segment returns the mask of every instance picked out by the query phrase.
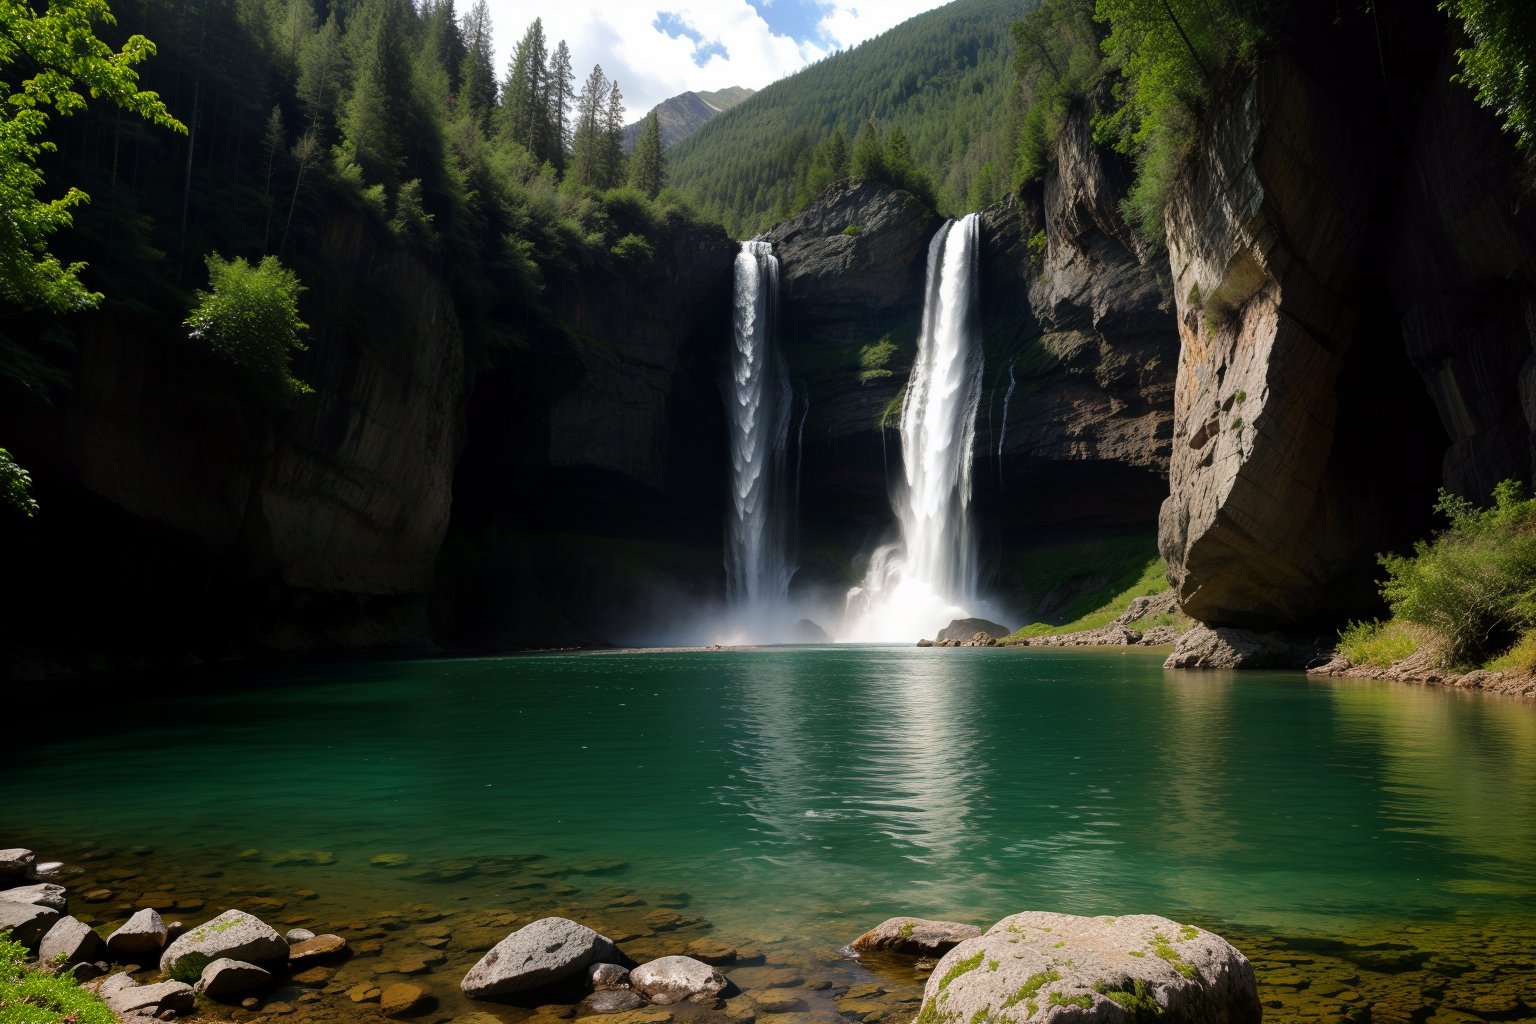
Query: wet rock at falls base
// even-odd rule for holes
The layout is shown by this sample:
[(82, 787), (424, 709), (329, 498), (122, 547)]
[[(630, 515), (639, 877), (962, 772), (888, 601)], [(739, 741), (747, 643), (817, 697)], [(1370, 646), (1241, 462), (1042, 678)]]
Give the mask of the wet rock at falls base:
[(1325, 661), (1319, 645), (1275, 632), (1261, 633), (1237, 628), (1196, 625), (1177, 639), (1174, 650), (1165, 661), (1164, 668), (1209, 668), (1291, 669), (1306, 668)]
[(61, 913), (67, 913), (68, 909), (67, 890), (62, 886), (50, 883), (36, 883), (0, 891), (0, 902), (9, 902), (29, 904), (49, 907)]
[(973, 617), (953, 620), (937, 634), (936, 640), (942, 641), (951, 640), (975, 640), (978, 633), (998, 640), (1011, 634), (1013, 630), (994, 622), (985, 619)]
[(913, 956), (936, 956), (946, 953), (960, 942), (981, 935), (982, 929), (973, 925), (908, 917), (894, 917), (883, 922), (854, 940), (850, 948), (857, 953), (884, 951)]
[(1027, 912), (1003, 919), (979, 937), (963, 941), (943, 957), (926, 984), (920, 1019), (956, 1023), (999, 1017), (1038, 1024), (1060, 1022), (1117, 1022), (1145, 1017), (1178, 1024), (1257, 1024), (1263, 1018), (1253, 967), (1242, 953), (1214, 934), (1153, 915), (1090, 918), (1046, 912)]
[(558, 982), (577, 975), (590, 964), (611, 959), (616, 951), (610, 939), (583, 925), (565, 918), (543, 918), (529, 924), (509, 935), (489, 951), (462, 979), (460, 988), (467, 997), (480, 999), (511, 995)]

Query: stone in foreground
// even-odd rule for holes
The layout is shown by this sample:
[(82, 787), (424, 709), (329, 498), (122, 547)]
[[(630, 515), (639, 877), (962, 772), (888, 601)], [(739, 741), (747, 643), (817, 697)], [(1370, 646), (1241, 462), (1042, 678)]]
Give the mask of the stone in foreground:
[(35, 877), (35, 854), (31, 850), (20, 848), (0, 849), (0, 886), (9, 885), (29, 881)]
[(977, 926), (909, 917), (895, 917), (885, 921), (862, 935), (850, 945), (856, 953), (880, 951), (916, 956), (938, 956), (947, 952), (961, 942), (981, 935), (983, 930)]
[(70, 915), (57, 919), (42, 940), (39, 949), (39, 959), (41, 963), (73, 965), (95, 961), (101, 956), (104, 944), (99, 935), (87, 925)]
[(690, 957), (674, 955), (660, 958), (634, 969), (630, 975), (631, 987), (661, 1007), (688, 1000), (692, 1002), (712, 1002), (725, 987), (727, 981), (718, 970)]
[(919, 1020), (926, 1024), (956, 1024), (985, 1019), (995, 1024), (1117, 1022), (1156, 1018), (1164, 1024), (1257, 1024), (1263, 1019), (1252, 966), (1241, 953), (1217, 935), (1152, 915), (1089, 918), (1045, 912), (1029, 912), (1006, 918), (978, 937), (963, 941), (943, 957), (926, 984)]
[(558, 982), (578, 974), (590, 964), (612, 959), (615, 951), (612, 941), (587, 927), (565, 918), (542, 918), (512, 933), (491, 949), (462, 979), (460, 988), (469, 998), (488, 998), (510, 995)]
[(290, 947), (280, 934), (256, 917), (239, 910), (228, 910), (211, 920), (184, 933), (167, 947), (160, 961), (161, 970), (170, 973), (182, 958), (195, 954), (207, 957), (209, 961), (224, 958), (257, 964), (287, 961)]
[(158, 912), (150, 908), (144, 908), (132, 915), (127, 922), (111, 934), (107, 940), (107, 950), (109, 958), (118, 963), (148, 963), (159, 957), (167, 944), (168, 930)]
[(54, 908), (25, 903), (0, 901), (0, 932), (10, 931), (13, 940), (31, 949), (36, 949), (40, 941), (61, 915)]
[[(195, 995), (190, 985), (174, 981), (142, 986), (134, 985), (130, 981), (114, 986), (103, 985), (100, 992), (107, 1005), (122, 1019), (138, 1016), (150, 1019), (168, 1011), (173, 1015), (190, 1013), (194, 1009)], [(124, 974), (113, 978), (127, 978)]]
[(194, 988), (196, 992), (216, 1000), (227, 1000), (244, 995), (261, 987), (271, 980), (270, 972), (253, 964), (228, 958), (219, 958), (208, 964), (203, 970)]
[(4, 890), (0, 890), (0, 901), (30, 904), (49, 907), (63, 914), (68, 912), (68, 901), (65, 886), (49, 883), (37, 883)]
[(396, 983), (385, 988), (380, 997), (380, 1012), (387, 1017), (404, 1017), (428, 1009), (429, 1001), (426, 992), (418, 986), (406, 983)]

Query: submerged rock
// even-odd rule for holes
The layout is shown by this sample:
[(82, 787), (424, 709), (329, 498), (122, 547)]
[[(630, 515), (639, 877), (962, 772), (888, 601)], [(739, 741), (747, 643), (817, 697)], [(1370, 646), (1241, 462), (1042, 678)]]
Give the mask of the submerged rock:
[(404, 1017), (428, 1008), (429, 998), (424, 990), (418, 986), (405, 983), (398, 983), (389, 986), (382, 991), (380, 998), (380, 1012), (386, 1017)]
[(1153, 915), (1089, 918), (1045, 912), (1027, 912), (1003, 919), (981, 936), (963, 941), (943, 957), (926, 985), (920, 1019), (959, 1022), (987, 1019), (1049, 1024), (1053, 1021), (1115, 1022), (1152, 1017), (1173, 1024), (1257, 1024), (1263, 1018), (1253, 968), (1245, 956), (1216, 934)]
[(908, 917), (894, 917), (883, 922), (854, 940), (850, 947), (856, 953), (883, 951), (915, 956), (936, 956), (947, 952), (960, 942), (981, 935), (983, 930), (978, 926)]
[(491, 949), (462, 979), (460, 988), (469, 998), (488, 998), (509, 995), (551, 984), (575, 976), (592, 963), (610, 959), (616, 953), (612, 941), (588, 927), (564, 918), (542, 918), (512, 933)]
[(718, 970), (690, 957), (673, 955), (659, 958), (631, 971), (630, 980), (632, 988), (644, 995), (657, 1005), (666, 1006), (686, 1000), (693, 1002), (712, 1002), (725, 987), (727, 981)]
[(153, 909), (147, 908), (138, 911), (123, 925), (107, 938), (107, 951), (110, 958), (119, 963), (139, 962), (144, 963), (151, 962), (159, 957), (168, 940), (168, 930), (159, 913)]
[(231, 909), (204, 924), (190, 930), (172, 942), (160, 958), (161, 971), (171, 972), (182, 959), (194, 955), (206, 956), (210, 961), (223, 957), (258, 964), (286, 961), (290, 949), (283, 937), (263, 921), (242, 911)]
[(604, 1015), (629, 1011), (646, 1005), (645, 999), (628, 989), (607, 988), (596, 991), (586, 997), (576, 1008), (577, 1016)]

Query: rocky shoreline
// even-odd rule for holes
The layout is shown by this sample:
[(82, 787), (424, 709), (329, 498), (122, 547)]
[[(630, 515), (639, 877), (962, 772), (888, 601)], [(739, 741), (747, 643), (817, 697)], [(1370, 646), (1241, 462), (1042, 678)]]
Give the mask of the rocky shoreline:
[[(752, 1024), (760, 1019), (792, 1024), (856, 1020), (868, 1024), (953, 1020), (962, 1003), (1002, 1003), (1023, 984), (1047, 1023), (1058, 1008), (1077, 1021), (1118, 1021), (1131, 993), (1166, 1021), (1256, 1023), (1261, 1015), (1253, 966), (1237, 949), (1215, 934), (1159, 917), (1089, 918), (1036, 912), (1009, 916), (985, 932), (975, 925), (895, 917), (862, 934), (839, 954), (853, 965), (865, 958), (912, 979), (928, 977), (920, 1001), (909, 985), (851, 984), (841, 986), (769, 963), (766, 956), (707, 937), (634, 947), (638, 933), (619, 932), (616, 939), (569, 918), (546, 915), (520, 925), (520, 914), (486, 911), (476, 937), (466, 943), (463, 929), (439, 924), (447, 915), (419, 906), (407, 917), (345, 923), (353, 939), (295, 924), (283, 934), (256, 913), (231, 907), (207, 919), (207, 901), (142, 893), (114, 904), (115, 912), (139, 905), (122, 925), (93, 924), (69, 914), (72, 882), (76, 900), (93, 907), (126, 897), (96, 883), (133, 878), (117, 869), (91, 879), (86, 868), (57, 861), (39, 863), (30, 849), (0, 850), (0, 929), (35, 954), (40, 969), (70, 971), (125, 1024), (155, 1021), (328, 1021), (419, 1018), (445, 1024), (603, 1020), (603, 1024), (669, 1024), (676, 1019)], [(449, 991), (422, 978), (436, 967), (458, 974), (448, 950), (458, 944), (481, 954), (456, 985), (468, 1008), (450, 1006)], [(353, 970), (354, 965), (382, 954), (389, 934), (410, 930), (417, 959)], [(243, 903), (285, 923), (313, 920), (275, 897), (250, 896)], [(664, 932), (685, 920), (678, 912), (661, 907), (642, 918)], [(206, 919), (190, 927), (161, 915), (160, 907)], [(372, 866), (394, 867), (410, 859), (383, 854)], [(631, 894), (611, 900), (623, 906), (646, 905)], [(306, 903), (319, 893), (297, 889), (295, 898)], [(661, 945), (681, 950), (653, 957)]]
[(1355, 664), (1338, 655), (1325, 664), (1308, 670), (1308, 674), (1317, 677), (1384, 680), (1498, 694), (1512, 697), (1536, 700), (1536, 675), (1503, 671), (1475, 670), (1463, 673), (1435, 668), (1428, 654), (1423, 652), (1385, 668)]

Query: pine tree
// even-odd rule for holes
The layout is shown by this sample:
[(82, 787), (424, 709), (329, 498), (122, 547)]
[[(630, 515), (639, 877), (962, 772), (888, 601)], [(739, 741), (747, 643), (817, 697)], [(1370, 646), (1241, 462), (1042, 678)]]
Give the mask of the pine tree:
[(624, 180), (623, 134), (625, 109), (618, 81), (613, 81), (610, 85), (604, 117), (603, 150), (604, 188), (614, 187)]
[(486, 0), (478, 0), (464, 18), (462, 35), (465, 51), (461, 64), (459, 99), (462, 106), (470, 111), (477, 124), (488, 134), (490, 130), (492, 114), (495, 109), (497, 86), (495, 73), (491, 15)]
[(404, 44), (404, 13), (401, 0), (365, 0), (353, 16), (347, 36), (356, 63), (352, 93), (344, 108), (342, 126), (349, 153), (370, 182), (383, 184), (391, 196), (397, 191), (404, 168), (405, 140), (402, 134), (407, 125), (407, 90), (410, 78), (410, 66)]
[(549, 115), (552, 135), (550, 161), (559, 171), (565, 169), (572, 141), (572, 129), (569, 113), (574, 94), (574, 76), (570, 51), (565, 41), (561, 40), (551, 56), (548, 75)]
[(611, 87), (600, 64), (594, 66), (577, 98), (570, 176), (580, 186), (603, 187), (604, 167), (606, 144), (606, 114), (605, 103)]
[(422, 12), (426, 27), (425, 49), (436, 68), (446, 75), (450, 94), (458, 95), (462, 89), (461, 73), (466, 53), (466, 45), (458, 23), (455, 0), (428, 0)]
[(550, 124), (549, 91), (547, 62), (548, 53), (541, 19), (535, 19), (515, 48), (504, 89), (505, 99), (504, 106), (507, 128), (511, 138), (526, 148), (539, 161), (549, 159), (553, 133)]
[(653, 109), (644, 120), (630, 157), (630, 183), (652, 199), (656, 197), (664, 183), (664, 169), (657, 110)]
[(861, 127), (855, 139), (851, 156), (851, 176), (856, 179), (886, 180), (886, 162), (884, 148), (872, 121), (866, 121)]

